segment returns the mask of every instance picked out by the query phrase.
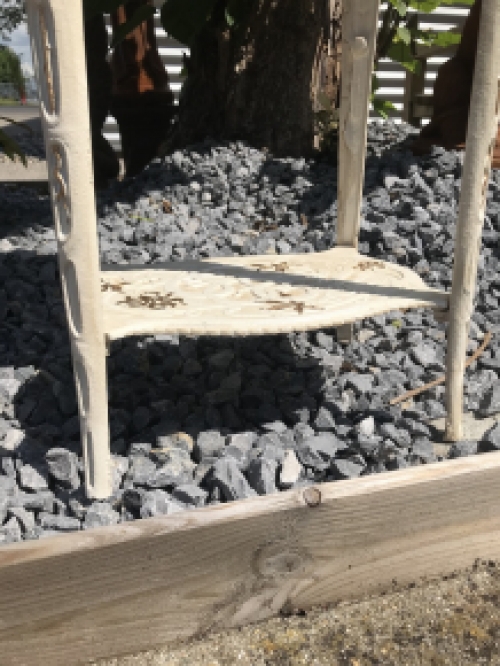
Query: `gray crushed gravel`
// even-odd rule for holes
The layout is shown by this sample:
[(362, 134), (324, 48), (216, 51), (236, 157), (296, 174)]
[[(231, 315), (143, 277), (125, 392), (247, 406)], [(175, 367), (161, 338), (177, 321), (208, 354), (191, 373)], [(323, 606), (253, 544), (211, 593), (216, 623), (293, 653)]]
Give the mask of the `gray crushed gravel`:
[[(75, 530), (189, 509), (318, 482), (354, 477), (500, 448), (500, 437), (494, 428), (465, 445), (444, 447), (430, 421), (444, 416), (443, 385), (418, 396), (406, 409), (389, 405), (390, 399), (443, 374), (446, 330), (429, 311), (395, 312), (356, 323), (354, 344), (345, 347), (337, 342), (334, 330), (240, 339), (159, 335), (113, 342), (108, 363), (114, 493), (108, 502), (90, 503), (84, 499), (79, 426), (68, 342), (55, 253), (56, 245), (48, 197), (33, 190), (0, 186), (0, 543), (44, 537), (59, 531)], [(262, 253), (282, 255), (323, 250), (335, 245), (336, 197), (336, 166), (320, 160), (278, 159), (238, 142), (222, 145), (209, 141), (154, 162), (138, 179), (117, 183), (98, 197), (100, 251), (103, 262), (150, 264), (194, 258)], [(450, 288), (452, 254), (463, 154), (437, 149), (426, 158), (414, 158), (405, 146), (409, 128), (381, 122), (370, 126), (360, 240), (360, 252), (413, 268), (433, 287)], [(463, 408), (475, 416), (495, 413), (498, 407), (500, 296), (500, 175), (497, 170), (490, 182), (469, 353), (476, 349), (487, 329), (493, 332), (492, 344), (467, 372)]]

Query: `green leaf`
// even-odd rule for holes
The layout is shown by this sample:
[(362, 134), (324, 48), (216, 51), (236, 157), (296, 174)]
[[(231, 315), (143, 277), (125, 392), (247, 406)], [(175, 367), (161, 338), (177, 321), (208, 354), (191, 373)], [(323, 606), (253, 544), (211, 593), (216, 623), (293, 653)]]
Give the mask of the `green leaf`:
[(28, 166), (25, 155), (18, 143), (7, 134), (0, 128), (0, 147), (11, 160), (14, 160), (15, 155), (18, 155), (21, 159), (25, 167)]
[(401, 42), (394, 42), (389, 48), (386, 55), (391, 59), (401, 64), (407, 70), (415, 74), (419, 72), (421, 67), (420, 63), (412, 54), (410, 46)]
[(381, 98), (375, 98), (372, 102), (374, 111), (382, 117), (382, 118), (387, 119), (391, 111), (396, 112), (397, 110), (395, 106), (389, 101), (380, 99)]
[(194, 38), (202, 29), (206, 24), (218, 0), (166, 0), (161, 10), (161, 22), (166, 32), (180, 42), (190, 46)]
[(403, 26), (399, 26), (397, 29), (396, 33), (397, 39), (407, 45), (411, 43), (412, 39), (412, 35), (410, 31), (407, 27)]
[(142, 5), (136, 10), (131, 18), (124, 23), (119, 25), (113, 33), (112, 48), (125, 39), (133, 30), (155, 14), (155, 8), (149, 5)]
[(415, 34), (415, 39), (429, 46), (447, 47), (459, 44), (461, 40), (461, 33), (457, 32), (446, 31), (418, 30)]
[(397, 10), (399, 14), (403, 17), (406, 15), (407, 11), (407, 3), (402, 0), (389, 0), (389, 3)]
[(229, 12), (228, 8), (226, 6), (225, 12), (225, 16), (226, 22), (229, 27), (231, 27), (235, 24), (235, 20), (234, 18)]
[(408, 0), (408, 6), (419, 11), (428, 13), (432, 12), (436, 9), (442, 4), (442, 0)]

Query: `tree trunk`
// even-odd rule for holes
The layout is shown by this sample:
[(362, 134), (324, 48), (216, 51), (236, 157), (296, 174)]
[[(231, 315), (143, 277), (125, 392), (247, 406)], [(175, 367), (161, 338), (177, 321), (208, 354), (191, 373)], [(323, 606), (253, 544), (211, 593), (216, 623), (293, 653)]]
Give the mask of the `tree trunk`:
[(187, 63), (188, 77), (183, 87), (179, 109), (179, 121), (170, 147), (177, 147), (198, 141), (207, 137), (244, 140), (259, 148), (266, 148), (275, 155), (309, 155), (315, 144), (315, 111), (324, 106), (318, 99), (320, 90), (327, 95), (332, 107), (336, 106), (339, 84), (341, 0), (260, 0), (253, 9), (244, 34), (210, 25), (200, 34), (193, 45)]

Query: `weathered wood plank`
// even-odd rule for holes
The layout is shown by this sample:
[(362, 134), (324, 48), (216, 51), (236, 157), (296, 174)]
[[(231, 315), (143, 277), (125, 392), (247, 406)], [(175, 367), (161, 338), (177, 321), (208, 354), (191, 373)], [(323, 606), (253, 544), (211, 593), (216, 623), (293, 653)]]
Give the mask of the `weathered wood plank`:
[(461, 183), (461, 192), (455, 242), (447, 352), (446, 437), (449, 441), (460, 440), (462, 432), (462, 419), (465, 353), (467, 346), (477, 280), (477, 269), (481, 245), (481, 239), (492, 158), (496, 142), (499, 116), (500, 34), (500, 13), (497, 0), (483, 0), (467, 132), (466, 150)]
[(351, 0), (343, 5), (342, 30), (342, 76), (339, 127), (339, 148), (337, 245), (343, 247), (358, 247), (358, 241), (361, 204), (365, 166), (368, 110), (376, 40), (379, 0)]
[(303, 608), (390, 588), (394, 579), (403, 583), (470, 565), (475, 558), (496, 558), (500, 552), (500, 503), (497, 496), (500, 479), (500, 455), (486, 454), (481, 456), (318, 486), (322, 501), (314, 507), (315, 492), (309, 488), (125, 525), (1, 548), (0, 553), (0, 633), (2, 666), (67, 666), (106, 656), (136, 651), (198, 635), (213, 629), (221, 629), (268, 618), (283, 609)]

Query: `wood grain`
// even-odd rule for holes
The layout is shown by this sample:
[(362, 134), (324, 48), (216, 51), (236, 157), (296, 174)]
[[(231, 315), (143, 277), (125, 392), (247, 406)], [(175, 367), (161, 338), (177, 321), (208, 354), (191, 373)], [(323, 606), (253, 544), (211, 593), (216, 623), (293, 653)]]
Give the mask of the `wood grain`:
[(339, 123), (339, 155), (337, 245), (345, 247), (357, 247), (360, 221), (360, 213), (365, 169), (368, 110), (376, 40), (379, 0), (351, 0), (343, 4), (342, 29), (342, 61), (341, 65), (342, 77)]
[(447, 348), (446, 439), (450, 441), (460, 440), (462, 433), (463, 390), (466, 350), (477, 280), (477, 269), (481, 245), (481, 239), (492, 158), (498, 130), (499, 109), (498, 98), (499, 92), (498, 81), (500, 73), (500, 8), (497, 0), (483, 0), (467, 133), (466, 147), (461, 184), (461, 192), (455, 242), (454, 259)]
[(336, 248), (321, 252), (279, 256), (270, 255), (220, 258), (198, 261), (193, 260), (158, 264), (153, 268), (141, 266), (107, 267), (101, 273), (105, 333), (110, 340), (130, 335), (163, 333), (197, 335), (255, 335), (309, 330), (333, 326), (394, 310), (424, 307), (446, 310), (448, 306), (448, 293), (427, 287), (417, 273), (406, 267), (360, 255), (355, 248)]
[(0, 550), (0, 633), (2, 666), (68, 666), (107, 656), (133, 652), (270, 617), (280, 612), (349, 598), (390, 588), (394, 580), (402, 584), (469, 565), (477, 558), (499, 557), (500, 549), (499, 455), (495, 453), (347, 481), (320, 485), (321, 503), (306, 502), (303, 489), (174, 515), (168, 517), (6, 547)]

